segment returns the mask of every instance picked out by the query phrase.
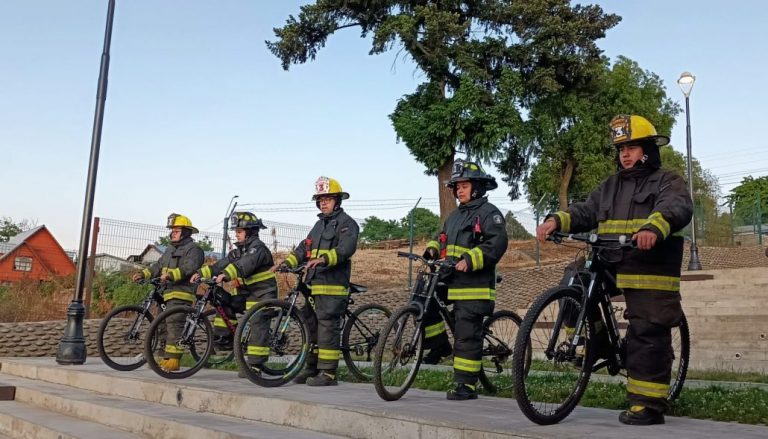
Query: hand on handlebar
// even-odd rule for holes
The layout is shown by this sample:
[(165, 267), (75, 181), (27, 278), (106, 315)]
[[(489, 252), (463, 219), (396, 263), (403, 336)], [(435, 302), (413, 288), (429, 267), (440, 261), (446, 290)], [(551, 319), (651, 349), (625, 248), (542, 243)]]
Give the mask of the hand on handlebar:
[(637, 248), (641, 250), (649, 250), (655, 246), (657, 239), (657, 235), (653, 232), (649, 230), (642, 230), (632, 235), (632, 241), (635, 241)]
[(467, 272), (469, 268), (467, 263), (466, 260), (462, 259), (455, 265), (454, 269), (457, 271), (463, 272)]
[(326, 259), (321, 257), (319, 258), (312, 259), (306, 263), (306, 268), (309, 269), (313, 269), (319, 266), (323, 266), (326, 265)]
[(539, 242), (544, 243), (547, 239), (547, 237), (557, 230), (557, 223), (553, 218), (549, 218), (536, 228), (536, 237)]

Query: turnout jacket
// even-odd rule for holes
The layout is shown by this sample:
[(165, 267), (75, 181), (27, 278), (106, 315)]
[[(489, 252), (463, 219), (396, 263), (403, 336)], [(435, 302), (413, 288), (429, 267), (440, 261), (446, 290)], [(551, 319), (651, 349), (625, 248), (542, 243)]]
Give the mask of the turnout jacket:
[(587, 201), (573, 204), (566, 210), (547, 215), (554, 218), (560, 231), (567, 233), (587, 232), (596, 228), (598, 235), (607, 236), (631, 235), (641, 230), (649, 230), (656, 234), (658, 239), (654, 247), (646, 252), (636, 249), (611, 252), (611, 260), (616, 262), (617, 286), (623, 288), (658, 290), (674, 292), (679, 291), (684, 238), (677, 233), (691, 221), (693, 210), (692, 201), (683, 178), (671, 171), (641, 167), (622, 170), (606, 179), (590, 195)]
[(243, 243), (237, 242), (234, 249), (229, 252), (226, 257), (218, 261), (213, 265), (207, 265), (200, 268), (199, 272), (202, 278), (211, 278), (224, 272), (226, 281), (237, 281), (237, 290), (232, 294), (246, 294), (257, 298), (262, 297), (267, 293), (273, 293), (277, 291), (276, 275), (269, 270), (274, 264), (271, 252), (256, 234), (246, 239)]
[(340, 208), (329, 215), (318, 214), (319, 219), (310, 232), (306, 239), (301, 241), (295, 249), (286, 257), (285, 262), (289, 267), (295, 267), (312, 259), (320, 257), (325, 259), (326, 265), (310, 272), (307, 277), (307, 282), (311, 285), (312, 295), (347, 296), (351, 273), (351, 257), (356, 251), (359, 229), (358, 224)]
[(460, 205), (457, 209), (448, 216), (436, 240), (430, 241), (427, 245), (427, 252), (432, 252), (457, 262), (461, 259), (465, 260), (469, 268), (467, 272), (455, 272), (448, 284), (448, 300), (495, 300), (496, 265), (507, 249), (508, 241), (504, 217), (499, 210), (484, 197)]
[(195, 299), (196, 285), (189, 282), (189, 278), (204, 263), (204, 252), (190, 236), (176, 243), (170, 242), (160, 259), (141, 272), (145, 279), (153, 278), (167, 273), (170, 281), (163, 295), (164, 300), (179, 299), (193, 302)]

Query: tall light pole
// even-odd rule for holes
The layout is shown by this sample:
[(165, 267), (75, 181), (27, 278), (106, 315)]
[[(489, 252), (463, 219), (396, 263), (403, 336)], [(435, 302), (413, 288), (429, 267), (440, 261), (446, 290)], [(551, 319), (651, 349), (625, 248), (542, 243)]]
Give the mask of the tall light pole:
[(230, 200), (227, 210), (226, 216), (223, 221), (223, 241), (221, 254), (221, 258), (224, 259), (227, 253), (227, 244), (229, 236), (228, 234), (229, 224), (230, 217), (234, 211), (237, 205), (237, 202), (234, 203), (234, 207), (232, 204), (235, 199), (239, 197), (239, 195), (234, 195)]
[[(692, 146), (690, 120), (689, 97), (695, 81), (695, 77), (689, 72), (683, 72), (677, 82), (681, 89), (685, 97), (686, 123), (687, 162), (687, 172), (689, 191), (692, 201), (694, 200), (692, 165)], [(699, 258), (696, 239), (695, 202), (694, 205), (694, 213), (692, 217), (690, 256), (688, 267), (689, 271), (701, 270), (702, 268)]]
[(115, 6), (115, 0), (109, 0), (103, 50), (101, 58), (97, 92), (97, 100), (94, 117), (90, 155), (81, 231), (77, 268), (77, 279), (74, 297), (67, 311), (68, 320), (64, 335), (58, 347), (56, 361), (60, 364), (68, 365), (75, 364), (83, 364), (86, 359), (85, 339), (83, 335), (83, 320), (85, 313), (85, 309), (83, 305), (83, 295), (86, 277), (86, 263), (93, 211), (94, 197), (105, 104), (107, 89), (112, 29)]

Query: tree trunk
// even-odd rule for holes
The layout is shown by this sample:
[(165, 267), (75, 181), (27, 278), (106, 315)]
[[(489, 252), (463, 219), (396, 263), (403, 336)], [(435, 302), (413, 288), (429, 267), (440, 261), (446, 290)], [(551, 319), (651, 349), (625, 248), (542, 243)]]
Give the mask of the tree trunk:
[(448, 216), (448, 215), (456, 209), (456, 200), (451, 189), (445, 187), (445, 184), (451, 177), (453, 161), (454, 157), (452, 155), (438, 170), (437, 174), (440, 212), (441, 224)]
[(575, 161), (571, 159), (567, 159), (565, 164), (565, 168), (563, 172), (558, 195), (560, 207), (561, 210), (566, 210), (568, 206), (568, 190), (573, 174), (575, 167)]

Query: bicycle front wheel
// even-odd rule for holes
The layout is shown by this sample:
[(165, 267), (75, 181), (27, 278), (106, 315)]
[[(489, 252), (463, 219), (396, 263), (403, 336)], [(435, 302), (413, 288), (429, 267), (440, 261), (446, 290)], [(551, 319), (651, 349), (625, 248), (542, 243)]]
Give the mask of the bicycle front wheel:
[(277, 387), (289, 382), (301, 371), (309, 351), (308, 329), (304, 320), (297, 308), (281, 300), (272, 299), (260, 302), (246, 313), (235, 334), (234, 354), (239, 370), (244, 371), (249, 380), (263, 387)]
[[(512, 354), (521, 322), (521, 318), (515, 312), (504, 310), (493, 313), (484, 323), (483, 328), (484, 337), (482, 355), (482, 369), (479, 376), (480, 383), (487, 392), (500, 394), (502, 396), (512, 396), (511, 392), (514, 385), (512, 374)], [(527, 365), (530, 366), (530, 350), (529, 348)]]
[(141, 306), (136, 305), (120, 306), (114, 309), (101, 320), (97, 335), (97, 347), (101, 358), (104, 363), (113, 369), (121, 371), (130, 371), (141, 367), (146, 361), (143, 353), (144, 349), (145, 337), (148, 332), (148, 328), (154, 319), (149, 311), (145, 312)]
[(397, 311), (389, 320), (382, 333), (374, 352), (373, 371), (373, 381), (378, 394), (383, 400), (392, 401), (400, 399), (407, 391), (416, 377), (422, 360), (424, 335), (419, 318), (419, 309), (415, 306), (406, 306)]
[(374, 304), (369, 304), (358, 308), (347, 318), (342, 334), (341, 349), (345, 363), (351, 374), (361, 381), (367, 382), (371, 380), (373, 376), (372, 363), (373, 351), (379, 339), (380, 334), (391, 315), (390, 310), (382, 305)]
[[(159, 340), (165, 340), (165, 349), (160, 349), (145, 341), (144, 355), (147, 360), (148, 366), (160, 376), (171, 379), (179, 379), (191, 376), (204, 367), (213, 350), (213, 329), (205, 313), (195, 318), (195, 309), (190, 306), (176, 306), (168, 309), (156, 317), (149, 329), (148, 338), (155, 337)], [(179, 358), (178, 365), (168, 361), (168, 357)]]
[(573, 345), (574, 329), (582, 304), (582, 291), (569, 287), (556, 287), (539, 296), (530, 307), (522, 323), (516, 340), (513, 356), (514, 383), (517, 402), (523, 413), (533, 422), (544, 425), (557, 423), (570, 414), (580, 400), (587, 386), (591, 373), (594, 349), (591, 349), (593, 331), (591, 325), (585, 323), (581, 338), (582, 342)]

